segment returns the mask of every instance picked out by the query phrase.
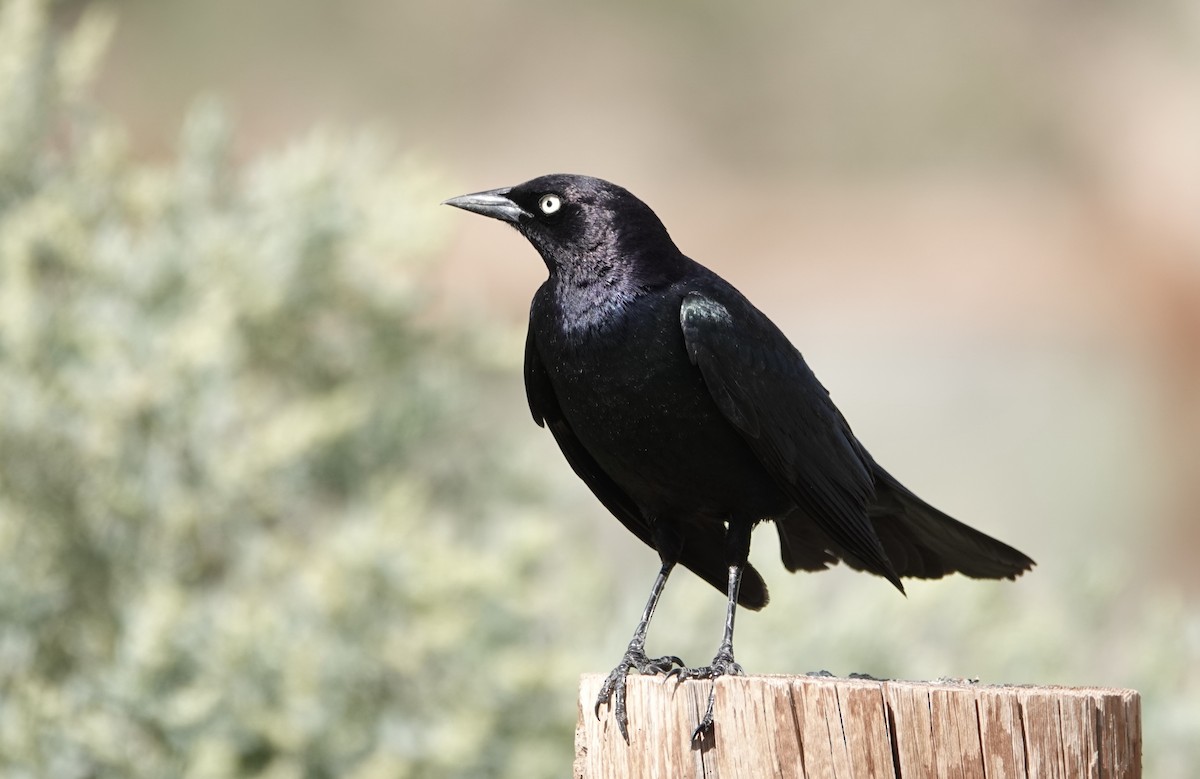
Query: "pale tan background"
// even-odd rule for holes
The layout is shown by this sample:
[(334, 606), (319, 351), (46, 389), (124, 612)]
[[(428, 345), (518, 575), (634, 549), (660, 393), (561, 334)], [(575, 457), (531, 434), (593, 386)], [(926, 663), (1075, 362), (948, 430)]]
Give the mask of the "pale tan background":
[[(1185, 775), (1184, 745), (1200, 742), (1200, 610), (1197, 606), (1200, 485), (1200, 6), (1193, 2), (925, 3), (612, 2), (604, 3), (259, 0), (118, 3), (119, 29), (98, 86), (101, 101), (127, 121), (139, 155), (169, 157), (185, 110), (200, 92), (222, 95), (238, 123), (237, 150), (247, 157), (315, 124), (375, 124), (445, 182), (445, 197), (564, 170), (616, 180), (652, 204), (684, 251), (733, 281), (792, 336), (875, 456), (916, 491), (956, 516), (1019, 547), (1040, 564), (1016, 586), (939, 583), (900, 599), (878, 582), (840, 572), (787, 578), (765, 532), (755, 547), (778, 601), (770, 610), (739, 623), (739, 659), (753, 671), (862, 670), (918, 677), (992, 672), (991, 681), (1147, 686), (1146, 738), (1163, 775)], [(431, 200), (426, 215), (454, 235), (432, 275), (444, 314), (518, 332), (544, 268), (524, 241), (494, 223), (441, 209)], [(602, 656), (618, 657), (655, 565), (569, 478), (550, 441), (530, 426), (529, 457), (555, 475), (583, 521), (609, 523), (599, 555), (609, 555), (620, 596), (603, 616)], [(718, 637), (720, 597), (680, 578), (669, 590), (650, 645), (700, 662)], [(879, 618), (875, 668), (843, 667), (837, 658), (863, 635), (838, 638), (838, 620), (858, 606)], [(979, 650), (1003, 659), (938, 656), (937, 626), (976, 635)], [(940, 619), (922, 618), (923, 652), (905, 661), (906, 625), (924, 598), (939, 597)], [(819, 646), (798, 657), (788, 649), (800, 633)], [(525, 414), (514, 374), (512, 416)], [(80, 6), (59, 7), (65, 22)]]

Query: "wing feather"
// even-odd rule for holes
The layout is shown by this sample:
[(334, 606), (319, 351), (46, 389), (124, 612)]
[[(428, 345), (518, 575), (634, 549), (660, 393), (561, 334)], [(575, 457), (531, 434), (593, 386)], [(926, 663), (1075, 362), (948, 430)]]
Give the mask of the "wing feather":
[[(836, 546), (838, 552), (852, 564), (883, 576), (903, 591), (902, 585), (867, 514), (867, 507), (874, 495), (874, 482), (868, 462), (847, 424), (796, 349), (772, 323), (740, 295), (722, 295), (724, 301), (694, 290), (683, 297), (679, 317), (690, 360), (697, 366), (719, 410), (741, 434), (778, 485)], [(793, 559), (800, 567), (823, 566), (824, 555), (809, 559)]]

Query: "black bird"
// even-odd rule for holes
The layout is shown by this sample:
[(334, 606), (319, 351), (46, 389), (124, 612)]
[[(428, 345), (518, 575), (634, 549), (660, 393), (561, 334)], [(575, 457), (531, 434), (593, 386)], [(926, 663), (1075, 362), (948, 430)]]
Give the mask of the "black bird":
[[(595, 709), (611, 702), (620, 731), (628, 740), (624, 677), (631, 671), (709, 679), (742, 672), (734, 659), (732, 640), (736, 605), (758, 611), (768, 603), (767, 585), (748, 560), (752, 528), (762, 520), (774, 520), (787, 570), (822, 570), (840, 561), (885, 578), (903, 593), (902, 577), (935, 579), (956, 572), (983, 579), (1015, 578), (1034, 564), (1028, 556), (946, 515), (918, 498), (872, 459), (787, 336), (728, 282), (680, 252), (653, 211), (624, 188), (596, 178), (562, 174), (541, 177), (519, 185), (451, 198), (444, 203), (507, 222), (534, 244), (550, 273), (532, 300), (523, 374), (533, 420), (549, 428), (570, 466), (609, 511), (661, 557), (661, 566), (644, 611), (624, 656), (604, 684)], [(643, 652), (648, 626), (670, 571), (679, 562), (729, 597), (722, 642), (709, 667), (688, 669), (677, 656), (650, 658)], [(693, 738), (702, 740), (712, 727), (712, 696)]]

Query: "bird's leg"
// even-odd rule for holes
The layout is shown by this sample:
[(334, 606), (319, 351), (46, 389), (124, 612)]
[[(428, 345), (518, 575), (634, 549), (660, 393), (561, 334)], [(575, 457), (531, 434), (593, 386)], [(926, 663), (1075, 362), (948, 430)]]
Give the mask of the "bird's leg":
[(595, 706), (595, 713), (598, 719), (600, 707), (611, 702), (619, 730), (623, 738), (628, 742), (627, 717), (625, 702), (626, 675), (635, 668), (639, 673), (652, 675), (666, 673), (676, 666), (683, 666), (682, 660), (674, 655), (651, 659), (647, 657), (644, 650), (648, 627), (666, 582), (675, 562), (671, 560), (663, 562), (640, 620), (625, 653), (620, 662), (607, 677), (600, 691)]
[[(743, 570), (748, 561), (752, 523), (731, 521), (726, 536), (726, 548), (728, 565), (727, 608), (722, 641), (715, 656), (709, 666), (694, 669), (680, 668), (670, 671), (678, 680), (689, 679), (706, 679), (713, 680), (724, 675), (743, 675), (743, 670), (734, 660), (733, 637), (736, 609)], [(698, 744), (711, 734), (713, 727), (713, 713), (715, 698), (715, 683), (710, 690), (706, 711), (692, 735), (692, 742)]]

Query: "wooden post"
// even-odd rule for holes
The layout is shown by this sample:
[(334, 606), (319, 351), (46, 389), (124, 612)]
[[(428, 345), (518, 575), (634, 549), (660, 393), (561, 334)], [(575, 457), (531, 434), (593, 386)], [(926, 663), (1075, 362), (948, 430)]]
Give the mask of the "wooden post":
[(623, 741), (607, 707), (595, 718), (593, 706), (604, 677), (586, 674), (581, 681), (574, 772), (575, 779), (635, 779), (808, 777), (886, 777), (892, 779), (1039, 779), (1043, 777), (1125, 779), (1141, 777), (1140, 695), (1123, 689), (998, 686), (948, 682), (925, 683), (798, 676), (723, 677), (716, 681), (715, 731), (705, 745), (693, 749), (689, 738), (706, 705), (711, 682), (691, 681), (680, 683), (660, 677), (629, 676), (627, 692), (630, 743)]

